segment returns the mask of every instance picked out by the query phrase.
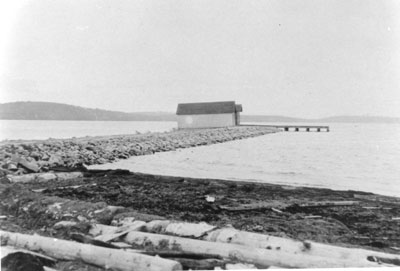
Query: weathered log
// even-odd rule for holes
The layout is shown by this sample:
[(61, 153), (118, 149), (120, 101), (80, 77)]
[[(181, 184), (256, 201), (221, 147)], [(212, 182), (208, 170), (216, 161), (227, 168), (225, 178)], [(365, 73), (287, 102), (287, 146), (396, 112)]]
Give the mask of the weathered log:
[(215, 270), (215, 267), (219, 267), (223, 268), (226, 265), (227, 261), (215, 259), (206, 259), (198, 260), (186, 258), (169, 258), (172, 260), (179, 262), (182, 266), (184, 270)]
[(146, 223), (144, 230), (145, 231), (153, 233), (160, 233), (165, 232), (165, 228), (170, 224), (171, 224), (171, 221), (167, 220), (157, 220)]
[(132, 248), (132, 246), (124, 242), (111, 242), (111, 244), (121, 249), (125, 249)]
[(131, 227), (134, 228), (140, 228), (140, 227), (145, 225), (146, 223), (146, 222), (136, 219), (133, 217), (125, 217), (125, 218), (118, 221), (118, 223), (112, 223), (116, 221), (112, 220), (114, 221), (110, 224), (113, 226), (117, 226), (120, 228), (125, 228), (127, 229)]
[(176, 236), (185, 237), (199, 238), (218, 228), (204, 222), (198, 223), (177, 222), (166, 220), (158, 221), (160, 220), (155, 220), (144, 225), (143, 230), (149, 232), (154, 233), (174, 235)]
[(137, 253), (141, 253), (143, 254), (155, 256), (157, 255), (164, 258), (186, 258), (198, 260), (207, 259), (224, 259), (219, 255), (214, 254), (194, 253), (190, 253), (179, 251), (173, 251), (157, 250), (147, 251), (143, 250), (141, 251), (137, 251)]
[(78, 233), (72, 233), (68, 235), (71, 239), (80, 243), (89, 244), (96, 246), (104, 247), (108, 248), (119, 249), (120, 247), (114, 245), (106, 242), (104, 241), (94, 239), (91, 237)]
[(15, 183), (26, 183), (35, 181), (38, 175), (40, 175), (40, 173), (32, 173), (34, 174), (18, 175), (10, 175), (12, 174), (7, 175), (7, 178), (10, 182)]
[(257, 267), (266, 268), (270, 266), (278, 266), (288, 268), (321, 268), (329, 266), (333, 268), (338, 267), (375, 267), (381, 265), (379, 263), (366, 260), (354, 261), (354, 257), (348, 260), (328, 257), (322, 257), (313, 255), (289, 253), (276, 248), (270, 250), (234, 244), (221, 243), (217, 243), (178, 237), (139, 232), (131, 232), (122, 238), (127, 243), (150, 249), (161, 249), (159, 248), (181, 251), (187, 253), (197, 253), (216, 254), (222, 257), (230, 260), (255, 264)]
[[(85, 185), (80, 185), (64, 186), (58, 186), (54, 188), (58, 190), (69, 189), (76, 189), (80, 187), (86, 187), (95, 186), (98, 184), (87, 184)], [(31, 191), (38, 193), (41, 193), (48, 190), (48, 188), (41, 188), (39, 189), (32, 189)]]
[(394, 204), (399, 205), (400, 203), (400, 199), (396, 197), (385, 196), (379, 195), (368, 195), (354, 194), (353, 197), (357, 199), (362, 199), (364, 200), (378, 202), (390, 204)]
[(367, 209), (372, 209), (370, 210), (375, 209), (380, 209), (383, 207), (373, 206), (363, 206), (360, 208)]
[[(165, 220), (161, 223), (159, 223), (160, 227), (152, 228), (151, 232), (158, 233), (166, 233), (172, 235), (183, 237), (199, 238), (216, 229), (217, 227), (208, 224), (204, 222), (199, 223), (175, 222), (170, 222), (169, 220), (167, 225)], [(145, 228), (147, 230), (151, 229), (146, 225)]]
[(178, 263), (170, 260), (114, 249), (100, 247), (52, 238), (35, 235), (29, 235), (0, 231), (2, 244), (19, 247), (34, 251), (39, 251), (47, 255), (58, 259), (67, 260), (81, 260), (86, 263), (102, 267), (107, 269), (124, 270), (180, 270), (182, 266)]
[(308, 219), (318, 219), (323, 217), (319, 215), (308, 215), (310, 216), (306, 216), (303, 218)]
[(83, 173), (81, 172), (69, 172), (55, 173), (51, 173), (47, 172), (49, 173), (36, 173), (21, 175), (10, 175), (12, 174), (7, 175), (7, 177), (11, 182), (16, 183), (25, 183), (37, 181), (38, 182), (45, 182), (57, 180), (66, 180), (79, 178), (83, 177)]
[(400, 237), (378, 236), (374, 237), (366, 236), (353, 236), (350, 238), (357, 239), (373, 240), (376, 241), (400, 241)]
[(75, 226), (79, 223), (78, 222), (72, 221), (60, 221), (58, 222), (53, 225), (53, 229), (68, 228)]
[(284, 212), (280, 210), (275, 208), (271, 208), (272, 211), (279, 213), (284, 213)]
[(383, 263), (399, 266), (400, 266), (400, 260), (398, 259), (386, 258), (380, 257), (370, 256), (367, 258), (371, 261), (373, 261)]
[(345, 206), (359, 205), (359, 201), (323, 201), (321, 202), (310, 202), (303, 204), (296, 204), (292, 206), (294, 206), (304, 208), (323, 207)]
[(91, 228), (89, 230), (89, 234), (93, 235), (91, 236), (96, 236), (95, 239), (100, 241), (107, 242), (113, 241), (117, 239), (131, 231), (135, 231), (140, 230), (147, 224), (143, 221), (136, 221), (130, 225), (119, 227), (110, 226), (99, 224), (92, 224)]
[(288, 204), (283, 203), (280, 201), (269, 201), (265, 202), (261, 202), (246, 204), (242, 204), (238, 206), (230, 206), (220, 205), (219, 208), (223, 210), (230, 211), (248, 211), (253, 210), (272, 209), (282, 209), (286, 208), (290, 205)]
[(163, 220), (167, 219), (161, 216), (160, 216), (148, 214), (138, 212), (130, 211), (132, 212), (128, 212), (120, 213), (115, 216), (114, 216), (113, 220), (111, 224), (116, 226), (120, 226), (121, 221), (128, 217), (135, 218), (133, 219), (138, 220), (148, 222), (155, 220)]
[[(247, 246), (275, 250), (280, 251), (284, 254), (289, 255), (294, 254), (298, 255), (324, 257), (331, 258), (335, 258), (339, 261), (344, 260), (351, 264), (351, 258), (355, 262), (359, 262), (363, 264), (369, 265), (368, 256), (396, 259), (400, 259), (400, 255), (378, 252), (364, 249), (348, 248), (322, 244), (309, 241), (303, 242), (291, 239), (237, 230), (233, 228), (225, 228), (223, 229), (216, 229), (209, 231), (205, 231), (201, 239), (207, 241), (227, 243), (237, 244)], [(182, 223), (167, 221), (154, 221), (145, 225), (145, 230), (149, 232), (183, 236), (190, 236), (198, 233), (198, 230), (194, 230), (198, 224), (192, 223)], [(175, 231), (176, 228), (179, 228), (179, 232)], [(179, 227), (173, 226), (178, 224)]]
[[(256, 266), (248, 264), (239, 263), (233, 264), (229, 264), (229, 263), (225, 265), (225, 270), (241, 270), (246, 269), (244, 270), (255, 269), (259, 269)], [(270, 269), (271, 267), (271, 266), (267, 268)]]
[[(336, 262), (340, 261), (345, 267), (364, 266), (371, 266), (371, 261), (367, 259), (370, 256), (393, 259), (394, 260), (399, 259), (399, 255), (384, 253), (362, 249), (348, 248), (322, 244), (309, 241), (303, 242), (287, 238), (278, 237), (255, 233), (241, 231), (231, 228), (208, 230), (208, 227), (205, 228), (204, 234), (200, 234), (203, 240), (214, 242), (229, 243), (270, 250), (278, 251), (282, 254), (281, 257), (291, 257), (291, 255), (302, 255), (308, 259), (307, 261), (312, 265), (314, 260), (320, 261), (320, 258), (326, 258), (335, 259)], [(199, 232), (195, 227), (199, 224), (174, 222), (164, 220), (162, 221), (153, 221), (146, 224), (144, 230), (148, 232), (165, 234), (183, 236), (199, 236)], [(117, 232), (119, 228), (95, 224), (89, 233), (99, 233), (99, 227), (105, 231), (109, 231)], [(124, 232), (115, 237), (120, 237), (128, 233)], [(100, 240), (103, 240), (101, 236), (99, 236)], [(179, 229), (179, 231), (174, 230)]]
[(102, 235), (109, 235), (114, 234), (121, 231), (119, 227), (114, 226), (110, 226), (96, 223), (97, 224), (91, 224), (90, 231), (89, 229), (89, 234), (96, 237)]
[(370, 261), (368, 260), (368, 256), (372, 256), (396, 259), (400, 259), (400, 255), (385, 253), (362, 249), (354, 248), (347, 248), (308, 241), (303, 242), (287, 238), (278, 237), (255, 233), (241, 231), (231, 228), (224, 229), (220, 229), (212, 232), (203, 239), (216, 242), (225, 242), (270, 249), (275, 249), (290, 254), (309, 256), (325, 257), (335, 259), (342, 261), (346, 261), (349, 263), (353, 262), (364, 266), (363, 264), (369, 265)]
[[(175, 235), (183, 237), (192, 237), (196, 238), (202, 236), (208, 232), (216, 228), (217, 227), (202, 223), (198, 224), (181, 222), (172, 222), (168, 220), (156, 220), (146, 223), (143, 221), (136, 221), (132, 222), (132, 224), (119, 227), (111, 226), (100, 224), (93, 223), (90, 227), (89, 232), (90, 235), (94, 236), (96, 240), (100, 240), (106, 242), (115, 240), (131, 231), (142, 231), (156, 233)], [(61, 221), (56, 224), (57, 227), (64, 225), (69, 226), (70, 224), (75, 225), (75, 223), (71, 223), (67, 221)]]
[(133, 230), (126, 230), (124, 231), (116, 231), (118, 232), (102, 235), (98, 235), (100, 236), (95, 237), (95, 240), (100, 240), (98, 241), (106, 242), (119, 241), (121, 237), (122, 237), (131, 231)]
[(30, 191), (37, 193), (41, 193), (48, 190), (48, 188), (41, 188), (39, 189), (33, 189)]

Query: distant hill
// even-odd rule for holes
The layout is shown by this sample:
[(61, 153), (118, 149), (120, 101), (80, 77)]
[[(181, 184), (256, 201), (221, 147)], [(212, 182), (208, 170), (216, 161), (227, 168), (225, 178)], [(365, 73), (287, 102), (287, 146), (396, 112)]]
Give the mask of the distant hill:
[(128, 113), (115, 111), (111, 111), (99, 109), (92, 109), (76, 106), (58, 103), (44, 102), (15, 102), (9, 103), (0, 104), (0, 119), (17, 120), (66, 120), (105, 121), (175, 121), (175, 114), (171, 113), (158, 112)]
[(309, 119), (305, 119), (289, 117), (284, 116), (268, 115), (241, 115), (240, 118), (242, 122), (307, 122), (311, 121)]
[[(176, 121), (176, 117), (175, 113), (167, 112), (144, 112), (130, 113), (97, 109), (93, 109), (59, 103), (43, 102), (13, 102), (0, 104), (0, 119), (6, 120), (71, 120), (102, 121)], [(311, 119), (295, 118), (283, 116), (253, 115), (241, 115), (241, 122), (290, 122), (294, 123), (299, 122), (309, 122), (332, 123), (336, 122), (343, 123), (400, 123), (400, 118), (372, 116), (336, 116), (318, 119)]]
[(300, 122), (317, 123), (400, 123), (400, 118), (391, 117), (373, 116), (336, 116), (324, 118), (314, 119), (295, 118), (282, 116), (276, 116), (254, 115), (244, 115), (240, 117), (242, 122), (279, 122), (296, 123)]

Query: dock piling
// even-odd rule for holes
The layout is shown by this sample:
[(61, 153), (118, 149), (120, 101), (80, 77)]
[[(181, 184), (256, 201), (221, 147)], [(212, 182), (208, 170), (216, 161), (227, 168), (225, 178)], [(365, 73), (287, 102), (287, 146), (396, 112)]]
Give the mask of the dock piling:
[(258, 126), (275, 128), (279, 129), (283, 129), (283, 131), (288, 132), (291, 130), (289, 129), (294, 129), (295, 132), (299, 132), (300, 130), (308, 132), (314, 131), (316, 132), (320, 132), (324, 131), (326, 132), (330, 132), (330, 128), (329, 126), (311, 125), (263, 125), (261, 124), (259, 125), (242, 124), (239, 126)]

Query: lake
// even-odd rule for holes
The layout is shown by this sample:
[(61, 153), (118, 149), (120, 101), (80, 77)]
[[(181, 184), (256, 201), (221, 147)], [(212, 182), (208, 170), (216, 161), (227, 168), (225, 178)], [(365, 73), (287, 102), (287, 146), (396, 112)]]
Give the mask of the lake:
[(175, 176), (206, 178), (218, 178), (232, 180), (242, 180), (302, 186), (321, 187), (342, 190), (359, 190), (393, 196), (400, 196), (400, 125), (386, 124), (330, 124), (331, 132), (284, 132), (208, 146), (204, 146), (145, 156), (134, 157), (111, 164), (92, 166), (92, 168), (104, 169), (108, 168), (113, 169), (119, 168), (139, 172)]
[[(175, 176), (252, 181), (303, 186), (321, 187), (344, 190), (359, 190), (400, 197), (400, 124), (329, 124), (332, 132), (284, 132), (208, 146), (203, 146), (145, 156), (132, 157), (112, 164), (97, 165), (90, 168), (120, 168), (138, 172)], [(155, 132), (169, 131), (176, 127), (176, 122), (108, 122), (76, 121), (0, 121), (0, 139), (30, 139), (63, 138), (101, 135), (114, 135), (148, 131)]]

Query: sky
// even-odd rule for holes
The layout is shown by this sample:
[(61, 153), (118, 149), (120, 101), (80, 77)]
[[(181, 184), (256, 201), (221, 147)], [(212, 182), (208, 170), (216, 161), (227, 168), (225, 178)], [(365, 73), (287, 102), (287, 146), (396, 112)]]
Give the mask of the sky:
[(175, 112), (177, 103), (233, 100), (243, 105), (243, 114), (260, 114), (312, 118), (340, 115), (372, 115), (400, 117), (400, 0), (206, 0), (199, 1), (151, 0), (40, 0), (3, 0), (0, 17), (0, 102), (27, 101), (43, 101), (64, 103), (86, 107), (129, 112), (150, 111)]

